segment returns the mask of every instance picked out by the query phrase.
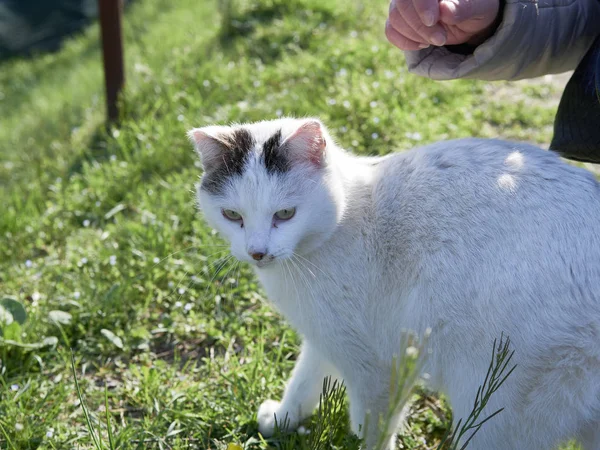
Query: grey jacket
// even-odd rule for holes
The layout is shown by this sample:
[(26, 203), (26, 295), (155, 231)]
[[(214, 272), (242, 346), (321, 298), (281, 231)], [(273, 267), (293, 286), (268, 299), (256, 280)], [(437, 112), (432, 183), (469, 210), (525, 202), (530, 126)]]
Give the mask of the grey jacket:
[(454, 52), (445, 47), (430, 47), (423, 50), (405, 52), (409, 70), (416, 74), (439, 80), (462, 78), (470, 78), (488, 80), (510, 80), (527, 78), (574, 69), (585, 54), (596, 36), (600, 35), (600, 0), (505, 0), (502, 21), (494, 35), (467, 55)]

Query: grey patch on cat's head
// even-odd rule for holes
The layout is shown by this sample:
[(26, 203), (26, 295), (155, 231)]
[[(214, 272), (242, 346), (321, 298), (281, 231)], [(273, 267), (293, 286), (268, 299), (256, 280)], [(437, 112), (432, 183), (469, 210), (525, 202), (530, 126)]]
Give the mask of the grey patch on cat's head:
[(263, 149), (262, 158), (268, 173), (272, 174), (275, 173), (284, 173), (290, 170), (290, 162), (282, 150), (282, 134), (280, 128), (276, 133), (269, 138), (263, 145)]
[(221, 137), (220, 141), (223, 145), (222, 152), (222, 161), (216, 168), (204, 174), (201, 184), (201, 189), (216, 195), (221, 193), (224, 187), (232, 176), (239, 175), (243, 173), (247, 160), (248, 156), (252, 151), (255, 144), (254, 136), (245, 128), (239, 128), (228, 134)]

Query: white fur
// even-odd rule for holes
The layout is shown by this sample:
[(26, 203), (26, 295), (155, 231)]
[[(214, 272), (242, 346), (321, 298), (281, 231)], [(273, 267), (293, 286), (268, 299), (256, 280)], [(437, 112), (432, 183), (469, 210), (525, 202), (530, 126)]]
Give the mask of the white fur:
[[(444, 142), (383, 158), (358, 158), (339, 149), (327, 134), (326, 165), (315, 171), (302, 167), (277, 177), (269, 177), (256, 156), (243, 177), (238, 177), (222, 198), (199, 191), (199, 200), (207, 221), (231, 242), (231, 253), (241, 260), (251, 262), (272, 303), (304, 338), (302, 351), (281, 402), (266, 401), (258, 411), (259, 429), (265, 435), (272, 433), (274, 416), (288, 419), (292, 428), (310, 414), (317, 403), (324, 376), (342, 377), (349, 391), (352, 427), (357, 433), (368, 411), (375, 417), (387, 408), (391, 362), (400, 347), (403, 328), (422, 333), (431, 326), (431, 352), (426, 369), (433, 387), (447, 394), (456, 418), (466, 417), (489, 364), (492, 342), (503, 333), (511, 338), (517, 369), (492, 398), (487, 413), (503, 407), (503, 412), (483, 426), (468, 448), (475, 450), (547, 450), (570, 438), (580, 437), (586, 450), (600, 450), (600, 187), (589, 172), (564, 164), (556, 155), (528, 145), (491, 140), (468, 139)], [(281, 126), (286, 137), (304, 122), (289, 119), (248, 125), (259, 145)], [(258, 243), (268, 248), (274, 259), (260, 267), (248, 256), (248, 248)], [(276, 228), (271, 226), (273, 212), (284, 207), (297, 207), (296, 217)], [(222, 217), (221, 208), (235, 209), (244, 215), (244, 229)], [(374, 433), (368, 433), (367, 444), (374, 442)]]

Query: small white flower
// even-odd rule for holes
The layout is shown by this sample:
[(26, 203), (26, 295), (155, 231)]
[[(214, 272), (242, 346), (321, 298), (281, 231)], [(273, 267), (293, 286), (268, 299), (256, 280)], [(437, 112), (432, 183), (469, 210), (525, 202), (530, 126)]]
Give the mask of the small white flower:
[(346, 101), (343, 102), (343, 106), (346, 108), (350, 108), (351, 104), (350, 102), (346, 100)]
[(19, 432), (23, 430), (24, 428), (24, 426), (20, 423), (16, 423), (15, 426), (15, 431)]
[(154, 257), (153, 260), (154, 263), (157, 264), (161, 261), (160, 260), (158, 257)]
[(203, 86), (205, 87), (209, 87), (210, 85), (210, 81), (208, 80), (204, 80), (203, 82)]
[(182, 307), (182, 302), (178, 301), (176, 302), (175, 302), (174, 306), (175, 308), (179, 308)]
[(371, 139), (378, 139), (379, 136), (378, 133), (372, 133), (371, 137), (373, 138)]
[(174, 282), (173, 281), (169, 281), (168, 283), (168, 287), (171, 288), (174, 286)]
[(14, 391), (18, 391), (19, 389), (19, 385), (17, 384), (12, 384), (11, 386), (11, 390)]
[(100, 201), (96, 201), (95, 204), (95, 206), (99, 207), (100, 205), (101, 207), (101, 202)]
[(80, 263), (83, 265), (87, 263), (88, 261), (89, 260), (85, 257), (83, 257), (82, 259), (81, 257)]
[(379, 117), (374, 117), (373, 120), (374, 123), (377, 124), (381, 121), (380, 120)]
[(90, 220), (86, 219), (83, 222), (83, 226), (85, 227), (89, 227), (90, 223)]
[(253, 86), (255, 87), (259, 87), (261, 84), (262, 83), (258, 80), (256, 80), (253, 82)]
[(375, 101), (371, 101), (370, 103), (370, 107), (373, 108), (377, 107), (378, 103)]
[(328, 99), (327, 102), (329, 105), (334, 105), (336, 104), (336, 100), (334, 99)]
[(180, 114), (177, 116), (177, 120), (181, 122), (183, 121), (185, 117), (183, 116), (185, 115)]
[(417, 348), (413, 346), (408, 346), (405, 352), (406, 354), (406, 356), (413, 358), (417, 356), (418, 354), (419, 353)]
[(283, 113), (281, 109), (277, 109), (275, 112), (275, 113), (277, 117), (281, 117)]
[(46, 437), (48, 438), (52, 438), (54, 434), (54, 428), (49, 428), (46, 433)]
[(79, 299), (81, 294), (80, 293), (79, 291), (75, 291), (73, 294), (73, 295), (75, 299)]
[(344, 77), (346, 76), (348, 72), (347, 73), (347, 69), (343, 68), (339, 70), (338, 75), (339, 76)]
[(373, 70), (369, 68), (365, 70), (365, 74), (369, 76), (373, 74)]
[(33, 301), (36, 302), (41, 298), (41, 294), (39, 292), (35, 291), (31, 296)]
[(351, 31), (350, 35), (352, 38), (356, 38), (358, 36), (358, 32), (356, 31)]
[(117, 159), (116, 155), (111, 155), (110, 157), (110, 161), (116, 161)]
[(184, 307), (185, 312), (186, 311), (190, 311), (193, 307), (193, 304), (191, 303), (186, 303)]
[(185, 292), (185, 288), (182, 287), (178, 289), (178, 293), (181, 295), (183, 295)]
[(371, 49), (373, 52), (377, 52), (379, 50), (378, 46), (374, 45), (371, 48)]
[(31, 268), (33, 265), (32, 261), (31, 260), (27, 260), (25, 261), (25, 265), (27, 268)]
[(109, 264), (113, 266), (116, 265), (117, 261), (117, 259), (116, 255), (111, 255), (109, 258)]

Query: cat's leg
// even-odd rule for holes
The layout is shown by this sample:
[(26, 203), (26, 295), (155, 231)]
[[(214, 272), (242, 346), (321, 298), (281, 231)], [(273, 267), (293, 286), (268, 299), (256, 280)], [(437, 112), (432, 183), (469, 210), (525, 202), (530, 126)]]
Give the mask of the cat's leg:
[(600, 422), (589, 425), (583, 432), (581, 436), (580, 441), (582, 445), (583, 450), (600, 450)]
[[(390, 377), (383, 373), (377, 374), (365, 374), (360, 378), (349, 381), (348, 389), (350, 404), (350, 413), (351, 425), (353, 432), (364, 439), (367, 449), (372, 449), (378, 444), (384, 444), (376, 448), (389, 449), (395, 449), (395, 436), (400, 424), (408, 413), (408, 404), (400, 413), (388, 418), (390, 396)], [(380, 428), (380, 418), (384, 420), (389, 419), (385, 429)], [(379, 440), (384, 434), (383, 443)]]
[(318, 403), (322, 390), (324, 378), (328, 376), (339, 377), (332, 365), (321, 356), (309, 343), (305, 341), (291, 377), (285, 389), (282, 401), (267, 400), (261, 404), (258, 413), (259, 432), (266, 437), (270, 437), (274, 432), (276, 422), (281, 429), (285, 424), (287, 429), (294, 430), (302, 420), (311, 415)]

